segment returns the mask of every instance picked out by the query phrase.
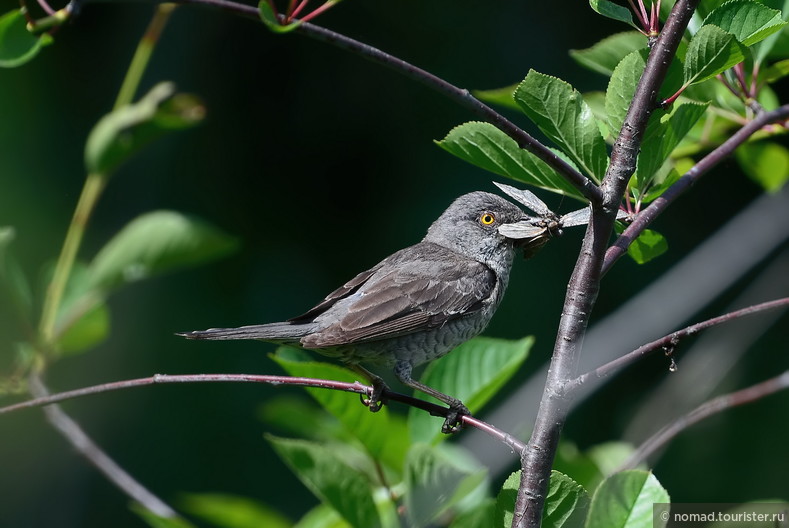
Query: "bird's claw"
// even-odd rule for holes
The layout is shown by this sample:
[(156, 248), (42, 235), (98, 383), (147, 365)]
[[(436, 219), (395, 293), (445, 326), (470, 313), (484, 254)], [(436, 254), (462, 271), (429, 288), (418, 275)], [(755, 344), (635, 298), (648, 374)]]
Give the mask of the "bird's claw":
[(373, 413), (380, 411), (384, 403), (382, 396), (385, 390), (389, 390), (385, 383), (381, 382), (379, 383), (374, 380), (372, 384), (372, 390), (370, 394), (360, 394), (360, 399), (363, 405), (365, 405)]
[(447, 414), (441, 430), (443, 434), (453, 434), (458, 432), (462, 429), (463, 425), (462, 417), (471, 414), (467, 407), (461, 403), (457, 405), (451, 405)]

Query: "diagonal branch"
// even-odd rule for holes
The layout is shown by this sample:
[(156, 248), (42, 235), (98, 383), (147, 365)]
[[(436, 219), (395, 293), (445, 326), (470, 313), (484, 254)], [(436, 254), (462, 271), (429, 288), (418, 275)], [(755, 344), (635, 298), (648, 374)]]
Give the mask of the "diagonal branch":
[(651, 354), (658, 350), (672, 351), (679, 344), (681, 340), (694, 335), (703, 330), (747, 316), (759, 313), (768, 310), (789, 306), (789, 297), (766, 302), (751, 306), (700, 322), (657, 339), (595, 369), (579, 376), (570, 382), (567, 387), (570, 392), (580, 388), (592, 379), (607, 377)]
[(719, 396), (708, 401), (664, 427), (644, 442), (617, 471), (633, 468), (637, 466), (687, 428), (713, 415), (741, 405), (748, 404), (780, 391), (789, 389), (789, 370), (775, 377), (735, 392)]
[[(221, 382), (254, 383), (265, 383), (277, 386), (282, 385), (303, 386), (343, 391), (372, 396), (373, 388), (358, 382), (351, 383), (320, 379), (286, 376), (234, 374), (206, 374), (176, 375), (156, 374), (149, 377), (106, 383), (49, 395), (45, 390), (39, 390), (36, 398), (0, 408), (0, 415), (25, 409), (51, 405), (80, 397), (136, 387), (160, 384)], [(524, 444), (508, 433), (470, 415), (463, 415), (462, 420), (463, 424), (476, 428), (505, 444), (515, 452), (524, 450)], [(396, 401), (426, 411), (435, 416), (446, 417), (450, 412), (448, 408), (410, 396), (384, 389), (382, 401)]]
[(784, 105), (774, 110), (762, 113), (735, 133), (731, 137), (702, 159), (659, 197), (640, 213), (618, 238), (612, 246), (607, 250), (602, 271), (604, 275), (620, 257), (625, 254), (629, 246), (669, 205), (686, 191), (702, 177), (724, 159), (733, 153), (735, 149), (746, 141), (752, 135), (768, 124), (787, 120), (789, 116), (789, 105)]

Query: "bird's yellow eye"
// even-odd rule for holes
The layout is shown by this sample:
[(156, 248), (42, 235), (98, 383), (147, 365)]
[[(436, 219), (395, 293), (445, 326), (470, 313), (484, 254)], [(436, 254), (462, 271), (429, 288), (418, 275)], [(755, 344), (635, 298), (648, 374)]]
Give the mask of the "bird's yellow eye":
[(495, 217), (492, 213), (486, 212), (481, 215), (479, 219), (480, 223), (487, 226), (493, 224), (495, 221)]

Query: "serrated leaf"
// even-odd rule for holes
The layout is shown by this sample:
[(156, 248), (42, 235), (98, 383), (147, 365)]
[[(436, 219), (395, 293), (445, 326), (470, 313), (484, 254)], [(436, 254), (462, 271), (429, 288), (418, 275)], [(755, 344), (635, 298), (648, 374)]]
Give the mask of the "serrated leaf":
[(582, 199), (580, 192), (560, 176), (544, 162), (529, 152), (519, 147), (515, 141), (490, 123), (468, 122), (452, 129), (443, 140), (436, 142), (441, 148), (466, 161), (491, 172), (536, 186), (557, 193)]
[(179, 501), (183, 510), (193, 516), (221, 528), (290, 528), (293, 524), (280, 513), (269, 507), (252, 499), (234, 495), (210, 493), (191, 493), (186, 495)]
[(604, 75), (611, 76), (619, 63), (631, 52), (646, 48), (648, 39), (638, 31), (629, 31), (612, 35), (598, 42), (589, 48), (578, 50), (570, 50), (571, 57), (581, 65)]
[(363, 474), (341, 461), (328, 447), (308, 441), (282, 438), (266, 435), (267, 439), (277, 453), (293, 471), (305, 486), (325, 504), (330, 506), (354, 528), (375, 528), (381, 526), (380, 521), (372, 495), (372, 485)]
[[(756, 64), (761, 64), (771, 53), (776, 46), (780, 47), (780, 42), (783, 41), (785, 49), (786, 37), (786, 32), (780, 31), (771, 35), (755, 46), (754, 60)], [(786, 21), (789, 16), (789, 0), (774, 0), (766, 3), (772, 7), (780, 9), (782, 20)], [(782, 55), (785, 56), (785, 50), (784, 48)]]
[(653, 230), (645, 229), (628, 248), (628, 255), (639, 264), (644, 264), (666, 252), (668, 248), (667, 240), (659, 233)]
[(587, 521), (586, 528), (609, 528), (613, 526), (631, 528), (651, 528), (653, 524), (653, 503), (670, 503), (668, 492), (660, 484), (653, 474), (645, 471), (633, 470), (615, 474), (602, 482), (595, 493), (592, 499)]
[(405, 471), (405, 480), (408, 490), (405, 499), (406, 511), (414, 526), (428, 526), (433, 519), (456, 504), (482, 484), (487, 473), (470, 455), (458, 447), (444, 444), (440, 447), (417, 443), (412, 445), (407, 457)]
[[(535, 339), (529, 337), (515, 341), (485, 337), (477, 337), (464, 343), (445, 356), (429, 364), (421, 379), (423, 383), (441, 392), (459, 398), (473, 414), (484, 406), (517, 370), (526, 358)], [(411, 408), (409, 412), (408, 424), (413, 441), (428, 443), (436, 442), (447, 436), (440, 433), (441, 418), (433, 417), (423, 411)], [(438, 401), (428, 397), (424, 398), (433, 401)]]
[(607, 0), (589, 0), (589, 3), (593, 10), (604, 16), (630, 25), (636, 27), (633, 21), (630, 9)]
[(634, 96), (637, 84), (645, 69), (646, 61), (643, 51), (637, 50), (629, 54), (619, 62), (613, 72), (606, 91), (605, 105), (609, 127), (614, 138), (618, 137), (628, 110)]
[(169, 132), (194, 126), (202, 120), (205, 114), (204, 106), (196, 97), (185, 94), (176, 94), (173, 83), (160, 83), (136, 103), (119, 108), (101, 118), (91, 132), (86, 143), (85, 154), (86, 167), (90, 173), (108, 174), (153, 140)]
[(288, 24), (282, 25), (273, 9), (269, 0), (260, 0), (258, 6), (260, 18), (266, 27), (274, 33), (283, 34), (292, 31), (301, 25), (301, 21), (297, 20)]
[(34, 35), (27, 30), (27, 23), (21, 10), (17, 9), (0, 16), (0, 67), (9, 68), (18, 67), (32, 60), (44, 46), (51, 44), (53, 40), (50, 34)]
[[(569, 477), (557, 471), (552, 471), (550, 477), (549, 488), (544, 507), (542, 524), (542, 528), (571, 528), (582, 527), (590, 501), (588, 494), (582, 487)], [(500, 527), (511, 526), (517, 494), (520, 483), (521, 471), (519, 470), (508, 477), (497, 497), (495, 526)]]
[[(402, 465), (408, 445), (408, 432), (401, 421), (391, 419), (389, 411), (386, 406), (376, 413), (371, 413), (368, 408), (361, 404), (358, 395), (346, 392), (306, 387), (307, 392), (323, 407), (343, 424), (347, 432), (363, 444), (372, 457), (383, 462), (391, 468), (399, 470)], [(367, 383), (360, 375), (349, 370), (332, 364), (310, 361), (291, 361), (278, 353), (273, 358), (289, 375), (349, 382), (360, 381)]]
[(773, 142), (761, 141), (763, 142), (745, 143), (735, 150), (736, 159), (747, 176), (759, 184), (766, 191), (773, 193), (778, 192), (786, 183), (789, 178), (789, 151), (783, 146)]
[(644, 193), (652, 178), (670, 156), (672, 152), (704, 114), (709, 104), (685, 103), (684, 104), (673, 104), (669, 112), (658, 111), (650, 120), (644, 135), (641, 150), (638, 157), (635, 181), (640, 193)]
[(714, 9), (704, 20), (703, 25), (712, 24), (735, 36), (739, 42), (746, 46), (750, 46), (766, 38), (770, 35), (780, 30), (787, 23), (782, 20), (780, 11), (772, 9), (760, 3), (749, 0), (731, 0)]
[(743, 61), (745, 57), (745, 48), (734, 36), (714, 25), (705, 25), (696, 33), (689, 44), (684, 63), (685, 86), (702, 82), (726, 70)]
[(526, 115), (579, 167), (596, 181), (600, 181), (604, 175), (608, 165), (608, 157), (605, 142), (598, 128), (593, 115), (580, 93), (573, 89), (571, 85), (559, 79), (530, 70), (523, 82), (519, 85), (514, 94), (514, 98)]
[(30, 321), (32, 306), (32, 292), (27, 279), (20, 265), (13, 255), (10, 247), (16, 235), (13, 227), (4, 226), (0, 228), (0, 294), (4, 300), (4, 304), (12, 306), (19, 318), (24, 321)]
[(482, 101), (503, 106), (504, 107), (514, 109), (520, 109), (513, 97), (513, 93), (517, 87), (517, 84), (496, 89), (482, 90), (472, 90), (473, 95)]
[(90, 266), (93, 288), (106, 292), (127, 283), (198, 264), (224, 256), (236, 249), (237, 241), (219, 229), (201, 220), (173, 211), (160, 210), (144, 214), (131, 221), (102, 248), (93, 260)]

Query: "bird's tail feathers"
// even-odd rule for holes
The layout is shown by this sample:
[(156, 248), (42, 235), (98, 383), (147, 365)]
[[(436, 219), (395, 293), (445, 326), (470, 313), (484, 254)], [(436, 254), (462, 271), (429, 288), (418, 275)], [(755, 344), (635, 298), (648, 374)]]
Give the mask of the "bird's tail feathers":
[(302, 324), (294, 324), (286, 322), (278, 322), (269, 324), (245, 326), (236, 328), (214, 328), (201, 331), (184, 332), (175, 334), (189, 339), (202, 340), (261, 340), (287, 344), (298, 344), (300, 338), (311, 332), (310, 325)]

